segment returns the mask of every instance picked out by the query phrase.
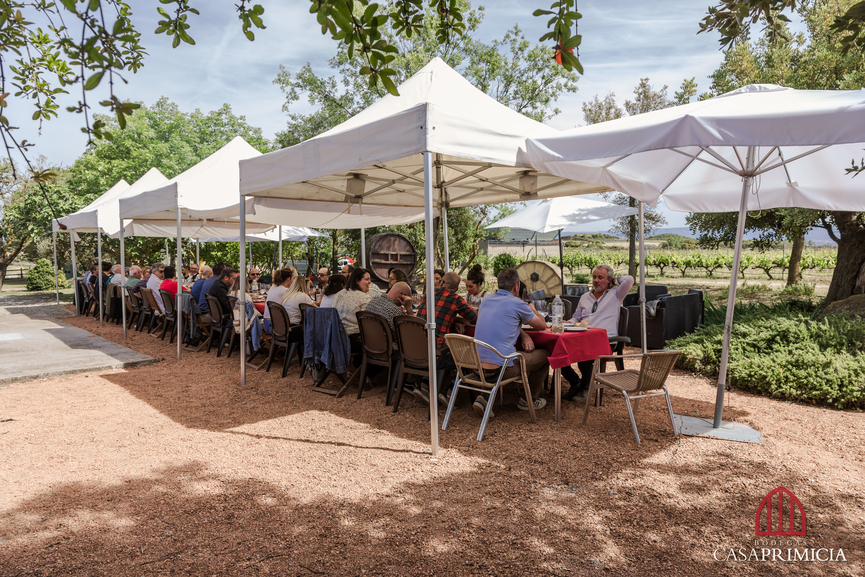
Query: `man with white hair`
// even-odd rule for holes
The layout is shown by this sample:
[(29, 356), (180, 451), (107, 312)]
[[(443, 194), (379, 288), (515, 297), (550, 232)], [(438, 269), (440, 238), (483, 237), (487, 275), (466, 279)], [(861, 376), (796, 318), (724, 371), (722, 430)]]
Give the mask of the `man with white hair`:
[(126, 283), (127, 287), (135, 288), (139, 283), (143, 277), (143, 272), (140, 266), (136, 265), (132, 265), (129, 270), (129, 278)]
[(122, 268), (120, 264), (115, 264), (111, 269), (112, 275), (109, 282), (118, 286), (124, 286), (126, 282), (122, 272)]

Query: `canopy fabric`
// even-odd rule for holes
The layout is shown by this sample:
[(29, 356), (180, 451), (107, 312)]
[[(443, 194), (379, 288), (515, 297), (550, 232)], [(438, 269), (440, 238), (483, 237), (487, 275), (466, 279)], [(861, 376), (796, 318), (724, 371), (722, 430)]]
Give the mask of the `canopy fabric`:
[[(421, 218), (424, 203), (423, 152), (435, 152), (434, 165), (436, 183), (435, 208), (453, 207), (519, 201), (607, 191), (608, 187), (563, 179), (533, 170), (524, 151), (526, 137), (552, 137), (557, 131), (508, 108), (476, 88), (440, 59), (436, 58), (399, 87), (400, 96), (388, 95), (344, 123), (318, 136), (289, 148), (240, 161), (240, 192), (247, 196), (304, 200), (345, 206), (362, 204), (364, 213), (370, 205), (419, 209), (416, 217)], [(345, 228), (360, 213), (354, 211), (330, 222), (331, 227)]]
[[(224, 221), (220, 220), (211, 221), (207, 220), (181, 219), (180, 237), (196, 240), (220, 237), (233, 237), (238, 240), (239, 223), (235, 220)], [(177, 234), (177, 220), (140, 220), (134, 219), (124, 224), (124, 237), (160, 237), (175, 238)], [(254, 233), (263, 233), (273, 229), (272, 225), (247, 223), (247, 229)], [(115, 238), (119, 237), (119, 232), (111, 236)]]
[[(70, 232), (93, 233), (99, 232), (100, 226), (100, 220), (104, 223), (107, 216), (106, 211), (102, 211), (102, 219), (100, 219), (100, 208), (106, 204), (113, 201), (115, 206), (119, 199), (131, 186), (124, 179), (120, 179), (114, 186), (83, 208), (66, 216), (52, 221), (52, 232), (65, 231), (59, 225), (65, 225), (65, 230)], [(145, 179), (151, 172), (147, 172), (139, 181)], [(153, 182), (154, 187), (159, 183)], [(115, 220), (120, 220), (115, 215)]]
[[(599, 182), (653, 205), (660, 197), (672, 210), (698, 212), (734, 212), (740, 209), (738, 192), (745, 174), (758, 178), (747, 202), (747, 211), (790, 206), (827, 210), (854, 211), (865, 209), (860, 183), (846, 175), (844, 169), (853, 158), (861, 158), (865, 134), (861, 129), (865, 106), (865, 91), (798, 90), (772, 85), (750, 85), (712, 99), (566, 131), (556, 136), (532, 137), (527, 144), (528, 154), (536, 168), (566, 177)], [(753, 168), (747, 169), (745, 147), (755, 147)]]
[(167, 221), (176, 219), (176, 209), (180, 207), (183, 220), (220, 220), (237, 219), (239, 212), (238, 161), (262, 155), (240, 137), (235, 137), (228, 144), (158, 188), (152, 188), (131, 196), (125, 196), (120, 202), (120, 214), (125, 219)]
[[(305, 242), (309, 237), (326, 237), (329, 235), (306, 227), (282, 226), (282, 240), (285, 241)], [(245, 242), (278, 242), (280, 239), (279, 229), (275, 228), (265, 233), (259, 234), (249, 234), (245, 236)], [(236, 243), (240, 241), (240, 235), (218, 238), (200, 238), (198, 242), (232, 242)]]
[(370, 205), (358, 206), (349, 206), (340, 203), (266, 198), (253, 198), (254, 217), (250, 214), (249, 218), (259, 223), (268, 223), (274, 225), (305, 226), (323, 228), (355, 229), (408, 224), (424, 220), (424, 207), (391, 207)]
[(512, 228), (523, 229), (540, 233), (545, 233), (562, 230), (564, 232), (582, 224), (624, 216), (637, 215), (639, 211), (637, 207), (628, 207), (580, 197), (561, 197), (540, 201), (485, 227), (486, 229), (501, 228)]

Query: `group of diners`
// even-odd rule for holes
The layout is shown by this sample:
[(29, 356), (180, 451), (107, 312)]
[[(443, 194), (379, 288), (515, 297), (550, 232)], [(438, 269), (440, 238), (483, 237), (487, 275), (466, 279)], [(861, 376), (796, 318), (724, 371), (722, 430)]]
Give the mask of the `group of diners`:
[[(497, 275), (497, 292), (483, 290), (485, 279), (481, 265), (474, 265), (463, 280), (456, 272), (434, 271), (434, 316), (436, 324), (437, 368), (450, 372), (455, 366), (445, 343), (445, 334), (463, 332), (466, 324), (475, 324), (475, 338), (490, 345), (506, 356), (519, 350), (525, 361), (534, 408), (541, 409), (547, 404), (542, 394), (550, 373), (547, 349), (537, 348), (522, 326), (546, 330), (546, 320), (535, 308), (515, 269), (505, 269)], [(361, 353), (362, 349), (356, 313), (364, 310), (381, 315), (394, 331), (394, 317), (407, 314), (425, 318), (427, 313), (427, 297), (416, 293), (403, 270), (389, 270), (387, 291), (383, 291), (371, 280), (369, 270), (345, 264), (337, 275), (325, 267), (319, 268), (314, 281), (290, 266), (273, 271), (265, 300), (283, 304), (292, 324), (301, 324), (301, 304), (335, 308), (348, 336), (353, 354)], [(626, 275), (615, 277), (612, 267), (601, 264), (592, 271), (592, 290), (582, 295), (571, 321), (588, 321), (591, 326), (605, 329), (610, 337), (617, 336), (619, 307), (634, 283), (633, 277)], [(183, 267), (182, 291), (190, 291), (200, 310), (203, 324), (210, 325), (211, 313), (206, 295), (214, 296), (226, 313), (232, 310), (231, 293), (239, 288), (239, 273), (227, 263)], [(105, 287), (109, 283), (133, 288), (133, 292), (145, 287), (158, 294), (162, 288), (174, 297), (179, 289), (175, 267), (158, 263), (143, 267), (131, 265), (125, 278), (119, 265), (103, 262), (101, 276), (96, 264), (85, 274), (84, 281), (96, 285), (99, 278)], [(585, 398), (590, 382), (593, 359), (577, 363), (578, 372), (571, 367), (564, 367), (561, 374), (571, 385), (563, 399)], [(479, 354), (488, 378), (496, 380), (503, 361), (486, 349), (480, 347)], [(422, 380), (406, 386), (415, 396), (429, 402), (428, 389)], [(247, 288), (259, 286), (261, 278), (258, 269), (251, 268), (246, 278)], [(483, 416), (488, 401), (482, 394), (473, 399), (474, 411)], [(440, 401), (448, 402), (452, 380), (447, 377), (440, 387)], [(265, 306), (263, 332), (271, 333), (270, 309)], [(503, 378), (515, 376), (519, 368), (510, 360)], [(527, 399), (519, 398), (518, 409), (528, 410)], [(457, 293), (464, 279), (466, 287), (466, 296)], [(155, 302), (164, 312), (162, 298)], [(377, 369), (370, 367), (369, 376), (374, 376)]]

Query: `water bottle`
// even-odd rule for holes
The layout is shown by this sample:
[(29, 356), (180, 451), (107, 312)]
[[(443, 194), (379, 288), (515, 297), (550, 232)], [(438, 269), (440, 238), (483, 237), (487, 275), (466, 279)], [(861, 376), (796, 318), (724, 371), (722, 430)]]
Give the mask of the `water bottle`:
[(552, 311), (551, 332), (555, 334), (560, 334), (564, 332), (563, 320), (564, 310), (563, 301), (558, 294), (553, 301)]
[(259, 284), (257, 280), (251, 283), (251, 292), (256, 295), (259, 291)]

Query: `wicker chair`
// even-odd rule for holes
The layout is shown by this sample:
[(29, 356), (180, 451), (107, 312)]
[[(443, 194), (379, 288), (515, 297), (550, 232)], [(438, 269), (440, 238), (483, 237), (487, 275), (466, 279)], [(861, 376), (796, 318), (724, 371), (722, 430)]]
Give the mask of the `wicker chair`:
[(152, 289), (142, 287), (141, 292), (146, 302), (147, 302), (151, 312), (151, 317), (147, 332), (149, 334), (158, 326), (162, 319), (163, 314), (156, 301), (156, 295), (153, 294)]
[(390, 328), (385, 318), (375, 313), (364, 311), (357, 311), (356, 316), (360, 332), (363, 354), (363, 358), (358, 386), (357, 399), (361, 398), (364, 384), (366, 379), (368, 364), (387, 367), (389, 392), (392, 374), (393, 356), (393, 346), (394, 342)]
[(265, 372), (269, 372), (277, 350), (281, 347), (286, 349), (283, 364), (282, 379), (286, 377), (289, 366), (293, 357), (297, 354), (300, 363), (302, 354), (298, 349), (298, 344), (302, 342), (302, 330), (299, 325), (292, 325), (288, 313), (283, 305), (274, 301), (267, 301), (266, 305), (270, 313), (272, 338)]
[(139, 298), (133, 291), (133, 287), (125, 287), (126, 295), (126, 306), (129, 313), (127, 321), (127, 328), (131, 329), (137, 318), (141, 313), (141, 304)]
[(223, 348), (227, 342), (230, 336), (230, 332), (233, 332), (232, 317), (224, 313), (218, 299), (214, 295), (206, 294), (205, 297), (208, 304), (211, 320), (210, 333), (206, 345), (206, 352), (209, 353), (214, 340), (215, 335), (219, 334), (220, 338), (217, 344), (217, 357), (220, 357)]
[(627, 407), (636, 441), (641, 444), (634, 417), (631, 401), (652, 396), (665, 395), (674, 434), (678, 436), (668, 391), (665, 382), (681, 351), (677, 350), (670, 350), (623, 356), (618, 358), (642, 358), (639, 370), (629, 369), (606, 373), (600, 373), (601, 362), (614, 360), (619, 355), (603, 355), (595, 359), (591, 384), (585, 405), (582, 423), (586, 424), (592, 397), (596, 392), (608, 387), (623, 394)]
[(170, 326), (171, 330), (169, 342), (173, 344), (176, 331), (173, 329), (176, 327), (177, 317), (175, 304), (175, 300), (172, 296), (170, 292), (164, 289), (160, 289), (159, 293), (163, 303), (165, 312), (163, 319), (163, 329), (159, 337), (162, 341)]
[[(493, 347), (483, 342), (467, 336), (455, 334), (447, 334), (444, 339), (449, 348), (458, 372), (442, 426), (442, 430), (446, 429), (452, 411), (460, 388), (482, 393), (490, 393), (477, 438), (478, 442), (482, 440), (492, 409), (493, 402), (500, 387), (513, 383), (522, 383), (527, 401), (530, 415), (532, 422), (537, 422), (524, 360), (518, 351), (506, 356), (500, 353)], [(491, 351), (503, 360), (495, 382), (488, 382), (478, 352), (478, 347), (483, 347)], [(520, 365), (520, 375), (509, 378), (502, 378), (511, 358)]]

